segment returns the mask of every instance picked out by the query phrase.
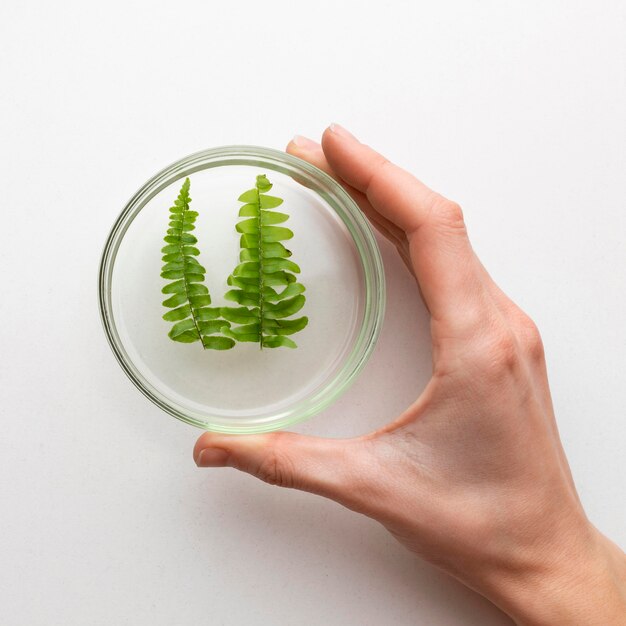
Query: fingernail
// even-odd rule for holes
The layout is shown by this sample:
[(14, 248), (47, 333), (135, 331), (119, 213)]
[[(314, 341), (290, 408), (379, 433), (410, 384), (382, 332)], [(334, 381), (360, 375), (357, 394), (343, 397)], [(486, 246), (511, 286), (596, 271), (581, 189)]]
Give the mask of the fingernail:
[(332, 123), (329, 128), (331, 132), (345, 138), (356, 140), (356, 138), (348, 131), (340, 125), (336, 123)]
[(200, 451), (196, 460), (197, 467), (222, 467), (226, 465), (228, 457), (228, 454), (225, 450), (217, 448), (207, 448)]
[(306, 137), (299, 135), (295, 135), (291, 142), (300, 148), (307, 150), (313, 150), (318, 148), (318, 144), (312, 140)]

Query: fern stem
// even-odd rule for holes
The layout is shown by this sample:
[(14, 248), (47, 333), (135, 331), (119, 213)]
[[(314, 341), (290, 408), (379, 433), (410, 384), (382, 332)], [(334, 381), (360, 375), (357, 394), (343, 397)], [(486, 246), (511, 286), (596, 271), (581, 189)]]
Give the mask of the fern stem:
[[(187, 266), (186, 258), (183, 250), (184, 244), (182, 240), (182, 229), (181, 231), (181, 236), (179, 242), (179, 247), (183, 262), (183, 278), (186, 297), (190, 307), (191, 315), (196, 331), (198, 334), (203, 350), (207, 350), (206, 349), (200, 329), (197, 322), (195, 310), (191, 305), (190, 295), (188, 288), (188, 283), (186, 270)], [(187, 201), (185, 201), (185, 205), (181, 213), (181, 223), (184, 224), (184, 216), (189, 207)]]
[(263, 293), (263, 275), (262, 232), (262, 220), (260, 191), (256, 185), (256, 187), (259, 217), (258, 218), (258, 247), (259, 269), (259, 339), (260, 349), (263, 350), (263, 343), (264, 331), (263, 327), (264, 309), (263, 304), (264, 300)]

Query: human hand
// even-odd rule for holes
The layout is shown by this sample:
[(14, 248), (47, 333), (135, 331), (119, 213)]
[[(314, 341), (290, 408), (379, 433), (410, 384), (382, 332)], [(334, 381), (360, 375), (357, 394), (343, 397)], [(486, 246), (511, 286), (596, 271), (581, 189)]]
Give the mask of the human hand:
[(254, 475), (269, 483), (309, 491), (332, 499), (383, 524), (406, 547), (490, 599), (520, 624), (626, 624), (626, 556), (589, 523), (580, 503), (558, 435), (548, 383), (542, 343), (536, 326), (494, 283), (471, 248), (460, 208), (352, 137), (336, 124), (325, 131), (321, 145), (304, 138), (295, 138), (287, 151), (316, 165), (341, 182), (375, 226), (393, 242), (415, 277), (431, 317), (434, 374), (420, 397), (392, 423), (372, 433), (349, 440), (324, 439), (288, 433), (241, 436), (203, 434), (196, 443), (194, 457), (198, 466), (230, 466)]

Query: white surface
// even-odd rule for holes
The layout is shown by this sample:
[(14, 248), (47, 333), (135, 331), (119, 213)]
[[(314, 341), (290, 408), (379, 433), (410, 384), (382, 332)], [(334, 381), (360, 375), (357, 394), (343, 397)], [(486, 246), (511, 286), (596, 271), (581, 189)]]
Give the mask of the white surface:
[[(497, 280), (535, 319), (543, 331), (560, 428), (582, 499), (593, 522), (622, 545), (626, 545), (625, 502), (626, 236), (626, 6), (621, 0), (528, 2), (408, 2), (175, 2), (4, 2), (0, 9), (0, 142), (3, 224), (0, 230), (2, 436), (0, 440), (0, 623), (13, 626), (226, 624), (231, 625), (502, 625), (510, 622), (485, 601), (407, 554), (375, 524), (318, 497), (269, 487), (233, 470), (199, 471), (192, 465), (191, 449), (198, 432), (164, 415), (133, 388), (113, 359), (100, 327), (96, 302), (96, 272), (102, 243), (124, 202), (144, 180), (170, 161), (207, 146), (245, 142), (281, 148), (294, 132), (317, 136), (329, 121), (340, 122), (464, 206), (474, 245)], [(361, 379), (335, 407), (300, 428), (304, 432), (342, 436), (366, 431), (393, 417), (422, 389), (428, 376), (427, 322), (413, 285), (395, 255), (384, 246), (390, 306), (380, 345)]]

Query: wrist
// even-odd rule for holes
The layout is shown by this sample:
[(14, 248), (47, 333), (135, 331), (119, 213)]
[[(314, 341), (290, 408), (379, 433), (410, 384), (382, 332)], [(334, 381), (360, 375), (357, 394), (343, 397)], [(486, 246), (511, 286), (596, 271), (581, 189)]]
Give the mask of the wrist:
[(567, 625), (604, 626), (626, 626), (626, 556), (622, 550), (597, 531), (591, 524), (587, 523), (585, 528), (578, 529), (573, 538), (569, 538), (557, 545), (547, 546), (526, 558), (520, 559), (515, 567), (491, 572), (482, 591), (493, 602), (513, 618), (519, 626)]

